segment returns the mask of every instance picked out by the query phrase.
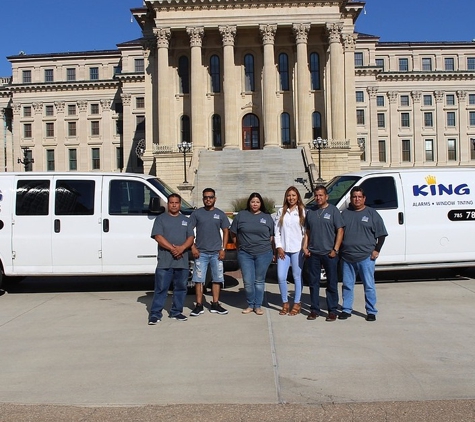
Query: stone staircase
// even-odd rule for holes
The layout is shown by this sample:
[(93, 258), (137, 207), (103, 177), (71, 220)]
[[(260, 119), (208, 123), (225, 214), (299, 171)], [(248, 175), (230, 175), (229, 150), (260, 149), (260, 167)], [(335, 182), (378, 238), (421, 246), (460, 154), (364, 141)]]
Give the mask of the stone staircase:
[(308, 191), (304, 185), (295, 180), (299, 178), (306, 180), (306, 187), (311, 188), (305, 166), (301, 148), (293, 149), (267, 148), (269, 149), (245, 151), (232, 149), (218, 151), (201, 150), (199, 154), (199, 165), (194, 179), (193, 202), (196, 207), (202, 206), (201, 194), (204, 188), (211, 187), (216, 190), (217, 200), (216, 206), (225, 211), (233, 211), (232, 201), (238, 198), (247, 197), (253, 192), (258, 192), (264, 197), (272, 198), (278, 207), (282, 205), (285, 190), (292, 185), (296, 186), (303, 197)]

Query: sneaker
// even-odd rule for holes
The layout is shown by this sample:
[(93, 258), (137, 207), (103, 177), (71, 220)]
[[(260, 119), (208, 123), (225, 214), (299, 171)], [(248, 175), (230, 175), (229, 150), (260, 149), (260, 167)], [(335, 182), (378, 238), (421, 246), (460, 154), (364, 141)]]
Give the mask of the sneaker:
[(212, 313), (218, 313), (219, 315), (223, 315), (228, 314), (228, 310), (227, 310), (221, 306), (219, 302), (211, 302), (211, 306), (210, 311)]
[(338, 319), (343, 320), (345, 320), (351, 317), (351, 314), (346, 312), (341, 312), (339, 316), (338, 315)]
[(178, 321), (187, 321), (188, 318), (185, 315), (181, 314), (176, 314), (178, 315), (171, 316), (168, 318), (174, 319)]
[(376, 321), (376, 315), (374, 314), (368, 314), (366, 318), (366, 321), (371, 321), (369, 322)]
[(199, 316), (199, 315), (204, 313), (204, 308), (202, 304), (198, 304), (198, 302), (195, 307), (190, 314), (190, 316)]
[(160, 319), (158, 317), (152, 316), (150, 316), (148, 321), (148, 325), (155, 325), (160, 322)]

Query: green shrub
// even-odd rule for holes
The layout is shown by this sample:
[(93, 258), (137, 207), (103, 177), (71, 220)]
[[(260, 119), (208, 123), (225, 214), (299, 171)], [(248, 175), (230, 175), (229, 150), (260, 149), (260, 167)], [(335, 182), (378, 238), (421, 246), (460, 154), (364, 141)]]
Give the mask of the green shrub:
[[(234, 212), (238, 212), (246, 209), (246, 205), (247, 203), (248, 197), (241, 197), (243, 198), (238, 198), (232, 201), (232, 205), (233, 209)], [(266, 208), (269, 213), (274, 213), (275, 211), (275, 201), (272, 199), (267, 197), (263, 197), (264, 204)]]

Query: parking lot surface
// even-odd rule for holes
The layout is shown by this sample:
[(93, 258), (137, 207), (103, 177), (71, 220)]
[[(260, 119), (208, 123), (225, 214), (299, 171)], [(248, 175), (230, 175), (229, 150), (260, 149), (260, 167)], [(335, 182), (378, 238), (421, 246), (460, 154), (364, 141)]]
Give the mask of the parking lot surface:
[[(129, 279), (27, 279), (0, 298), (0, 349), (2, 360), (0, 375), (0, 421), (20, 420), (158, 420), (183, 420), (191, 418), (197, 410), (210, 420), (242, 420), (246, 419), (271, 420), (282, 417), (298, 420), (430, 420), (475, 420), (475, 280), (467, 277), (377, 283), (379, 315), (376, 322), (365, 322), (363, 288), (356, 286), (354, 315), (346, 321), (325, 322), (325, 313), (314, 321), (306, 321), (307, 310), (295, 317), (279, 316), (280, 298), (277, 283), (267, 283), (265, 316), (241, 315), (246, 303), (239, 274), (227, 278), (227, 288), (221, 294), (222, 305), (230, 311), (228, 315), (206, 314), (180, 322), (165, 318), (156, 326), (147, 326), (148, 308), (151, 302), (153, 281), (145, 278)], [(188, 295), (184, 314), (188, 315), (193, 306), (193, 295)], [(303, 308), (308, 309), (308, 287), (304, 287)], [(324, 292), (322, 288), (321, 303), (324, 309)]]

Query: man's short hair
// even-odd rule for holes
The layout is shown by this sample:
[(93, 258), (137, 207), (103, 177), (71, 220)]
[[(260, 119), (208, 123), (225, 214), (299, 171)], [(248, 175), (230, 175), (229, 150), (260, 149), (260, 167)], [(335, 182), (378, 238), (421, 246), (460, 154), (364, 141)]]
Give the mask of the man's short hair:
[(168, 199), (173, 198), (178, 198), (181, 203), (182, 199), (180, 195), (176, 193), (173, 193), (169, 195)]
[(206, 192), (212, 192), (214, 197), (215, 195), (215, 190), (212, 188), (205, 188), (202, 192), (203, 196), (205, 193)]
[(350, 192), (350, 196), (351, 196), (356, 192), (360, 192), (364, 198), (365, 196), (365, 194), (363, 188), (360, 186), (356, 186), (352, 188)]
[(314, 189), (314, 194), (318, 191), (323, 190), (326, 196), (328, 193), (327, 188), (323, 185), (317, 185)]

